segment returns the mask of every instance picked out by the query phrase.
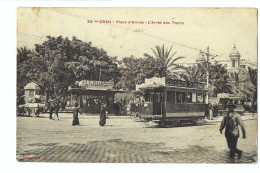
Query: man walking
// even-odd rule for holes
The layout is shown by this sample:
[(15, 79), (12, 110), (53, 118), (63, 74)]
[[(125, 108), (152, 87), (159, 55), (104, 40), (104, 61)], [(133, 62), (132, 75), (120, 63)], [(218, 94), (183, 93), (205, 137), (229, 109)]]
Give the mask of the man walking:
[(243, 121), (242, 120), (240, 115), (234, 112), (234, 110), (236, 107), (237, 106), (232, 103), (228, 103), (227, 106), (228, 109), (227, 114), (224, 115), (223, 120), (219, 129), (221, 134), (222, 134), (223, 129), (226, 128), (225, 131), (225, 135), (229, 149), (230, 149), (230, 162), (233, 163), (234, 161), (235, 154), (238, 154), (238, 160), (241, 158), (242, 154), (243, 151), (236, 148), (237, 147), (237, 143), (239, 136), (239, 131), (238, 124), (239, 124), (242, 130), (243, 136), (243, 138), (246, 138), (246, 133)]

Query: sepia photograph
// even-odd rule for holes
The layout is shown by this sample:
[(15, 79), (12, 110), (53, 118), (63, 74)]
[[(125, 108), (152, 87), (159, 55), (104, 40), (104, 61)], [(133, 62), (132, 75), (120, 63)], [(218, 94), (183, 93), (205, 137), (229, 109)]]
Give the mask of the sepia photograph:
[(231, 164), (235, 163), (254, 164), (258, 163), (258, 140), (257, 87), (258, 37), (257, 8), (122, 8), (48, 7), (17, 7), (16, 50), (16, 158), (17, 162), (114, 163), (188, 163)]

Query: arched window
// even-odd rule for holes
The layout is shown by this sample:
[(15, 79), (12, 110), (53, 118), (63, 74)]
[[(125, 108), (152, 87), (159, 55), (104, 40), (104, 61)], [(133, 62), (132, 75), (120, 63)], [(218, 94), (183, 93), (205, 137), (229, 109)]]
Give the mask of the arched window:
[(232, 67), (235, 68), (235, 60), (232, 60)]

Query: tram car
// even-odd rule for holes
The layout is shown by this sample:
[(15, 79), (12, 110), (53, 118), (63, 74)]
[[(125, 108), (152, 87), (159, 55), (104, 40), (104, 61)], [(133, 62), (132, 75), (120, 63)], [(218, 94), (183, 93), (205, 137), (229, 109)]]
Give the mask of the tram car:
[(219, 93), (217, 97), (219, 98), (218, 107), (218, 111), (220, 114), (221, 115), (227, 111), (227, 104), (230, 102), (236, 105), (236, 109), (235, 107), (234, 112), (238, 113), (242, 115), (245, 113), (244, 101), (242, 97), (237, 96), (226, 93)]
[(205, 98), (207, 90), (204, 87), (203, 83), (183, 81), (181, 80), (168, 80), (157, 78), (156, 79), (152, 78), (153, 79), (146, 80), (144, 84), (137, 86), (137, 91), (135, 92), (136, 98), (135, 103), (131, 103), (131, 114), (132, 114), (141, 118), (148, 121), (152, 121), (157, 123), (160, 125), (166, 125), (177, 126), (184, 123), (190, 123), (195, 125), (198, 120), (205, 118), (205, 111), (206, 109)]

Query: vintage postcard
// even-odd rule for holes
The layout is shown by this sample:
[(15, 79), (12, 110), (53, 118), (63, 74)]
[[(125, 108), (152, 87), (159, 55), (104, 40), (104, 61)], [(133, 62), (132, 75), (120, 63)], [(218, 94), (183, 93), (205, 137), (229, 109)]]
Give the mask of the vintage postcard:
[(21, 162), (70, 162), (103, 163), (258, 163), (257, 142), (257, 36), (257, 8), (44, 8), (36, 7), (32, 8), (18, 7), (17, 12), (17, 132), (16, 136), (17, 142), (16, 159)]

